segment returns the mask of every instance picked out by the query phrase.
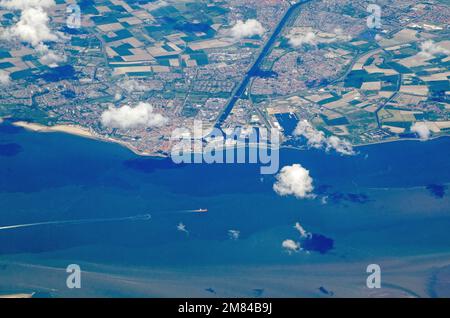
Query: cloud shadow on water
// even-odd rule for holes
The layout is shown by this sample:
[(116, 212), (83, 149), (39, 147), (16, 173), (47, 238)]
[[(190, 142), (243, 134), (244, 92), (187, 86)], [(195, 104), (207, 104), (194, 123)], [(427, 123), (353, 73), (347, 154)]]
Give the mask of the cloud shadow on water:
[(311, 233), (310, 237), (304, 239), (301, 243), (304, 250), (312, 252), (312, 251), (317, 252), (321, 254), (325, 254), (326, 253), (334, 248), (334, 240), (323, 235), (314, 233)]
[(430, 194), (437, 198), (441, 199), (445, 196), (447, 188), (447, 186), (439, 184), (429, 184), (431, 185), (427, 185), (426, 189), (430, 192)]
[(316, 194), (327, 198), (329, 203), (338, 204), (345, 202), (349, 202), (361, 204), (365, 204), (372, 201), (367, 194), (363, 193), (347, 193), (336, 191), (332, 191), (332, 186), (328, 185), (319, 185), (316, 190)]

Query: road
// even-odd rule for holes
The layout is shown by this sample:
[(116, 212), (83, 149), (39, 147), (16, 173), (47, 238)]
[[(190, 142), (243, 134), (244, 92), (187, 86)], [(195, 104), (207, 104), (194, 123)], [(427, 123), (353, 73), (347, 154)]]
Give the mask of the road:
[(215, 125), (216, 128), (220, 128), (225, 121), (237, 102), (241, 97), (246, 90), (251, 79), (258, 70), (261, 63), (269, 52), (274, 43), (284, 28), (287, 23), (301, 5), (308, 3), (313, 0), (306, 0), (293, 4), (292, 4), (280, 21), (279, 23), (259, 54), (259, 55), (252, 66), (248, 71), (233, 95), (228, 102), (226, 106), (220, 115), (219, 115)]

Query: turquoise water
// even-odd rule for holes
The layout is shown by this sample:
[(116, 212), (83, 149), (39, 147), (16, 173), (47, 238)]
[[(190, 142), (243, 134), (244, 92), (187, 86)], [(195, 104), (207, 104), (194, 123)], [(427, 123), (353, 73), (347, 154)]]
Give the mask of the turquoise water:
[[(450, 251), (450, 205), (445, 186), (450, 180), (450, 138), (442, 138), (427, 142), (408, 141), (360, 147), (357, 156), (343, 157), (318, 151), (281, 150), (282, 166), (298, 162), (311, 172), (318, 197), (312, 201), (277, 196), (272, 189), (275, 178), (271, 176), (261, 176), (257, 165), (174, 165), (171, 161), (139, 157), (119, 146), (62, 134), (45, 134), (33, 133), (3, 124), (0, 129), (0, 226), (73, 220), (114, 219), (118, 221), (47, 224), (34, 227), (0, 230), (0, 257), (4, 260), (26, 254), (29, 259), (96, 263), (129, 266), (187, 266), (217, 264), (291, 264), (317, 262), (372, 260), (392, 256), (398, 257)], [(333, 241), (333, 248), (320, 252), (287, 254), (280, 246), (284, 239), (300, 239), (293, 225), (299, 221), (307, 230)], [(228, 230), (240, 230), (239, 240), (230, 240)], [(198, 214), (185, 211), (207, 207), (208, 213)], [(180, 222), (186, 225), (189, 234), (176, 230)], [(153, 219), (131, 218), (150, 213)], [(435, 186), (445, 191), (436, 196)]]

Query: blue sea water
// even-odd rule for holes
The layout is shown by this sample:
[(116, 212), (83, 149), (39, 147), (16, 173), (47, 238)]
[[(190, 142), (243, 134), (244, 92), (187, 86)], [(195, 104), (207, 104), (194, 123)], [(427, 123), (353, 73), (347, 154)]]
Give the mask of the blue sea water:
[[(283, 149), (280, 154), (281, 166), (298, 163), (307, 169), (314, 180), (316, 199), (301, 200), (277, 195), (272, 188), (276, 177), (260, 175), (258, 166), (249, 164), (218, 165), (194, 164), (176, 165), (169, 160), (139, 157), (121, 146), (62, 134), (42, 134), (29, 132), (3, 124), (0, 128), (0, 201), (0, 226), (57, 221), (120, 218), (146, 214), (152, 214), (152, 220), (129, 220), (72, 224), (52, 224), (0, 231), (0, 256), (3, 260), (26, 254), (32, 258), (133, 266), (187, 266), (217, 264), (295, 264), (303, 262), (324, 262), (344, 259), (349, 262), (358, 260), (446, 252), (450, 251), (450, 207), (445, 185), (450, 181), (450, 138), (442, 138), (427, 142), (404, 141), (360, 147), (356, 156), (347, 157), (315, 150), (302, 151)], [(293, 225), (299, 221), (306, 230), (312, 232), (313, 241), (304, 242), (304, 247), (312, 249), (306, 258), (303, 252), (290, 255), (280, 245), (284, 239), (301, 240)], [(240, 231), (239, 239), (231, 241), (228, 230)], [(208, 213), (193, 213), (186, 211), (207, 207)], [(189, 233), (178, 231), (177, 226), (182, 221)]]
[(283, 129), (283, 133), (288, 136), (292, 136), (297, 125), (299, 121), (297, 117), (294, 113), (285, 113), (283, 114), (276, 114), (275, 116)]

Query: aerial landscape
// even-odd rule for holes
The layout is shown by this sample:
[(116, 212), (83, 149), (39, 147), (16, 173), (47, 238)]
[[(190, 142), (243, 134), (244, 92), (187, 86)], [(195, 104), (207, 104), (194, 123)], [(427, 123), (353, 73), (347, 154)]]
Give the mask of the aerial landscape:
[(312, 297), (317, 298), (372, 297), (450, 298), (450, 0), (0, 0), (0, 297), (269, 297)]

